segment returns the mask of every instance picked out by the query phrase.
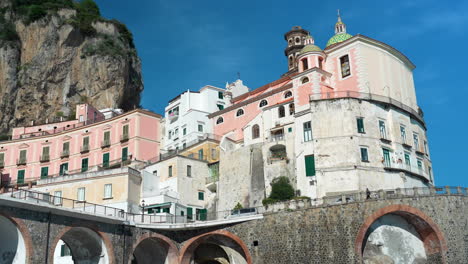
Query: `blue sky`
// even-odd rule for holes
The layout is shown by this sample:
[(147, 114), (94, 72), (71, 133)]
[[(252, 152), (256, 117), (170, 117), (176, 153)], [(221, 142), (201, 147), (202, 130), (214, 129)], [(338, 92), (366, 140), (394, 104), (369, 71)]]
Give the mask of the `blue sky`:
[(103, 16), (123, 21), (133, 33), (138, 53), (142, 61), (144, 86), (142, 106), (161, 114), (168, 101), (179, 93), (188, 89), (195, 90), (208, 84), (220, 87), (236, 79), (239, 71), (244, 84), (253, 89), (279, 78), (288, 69), (283, 51), (286, 44), (282, 35), (293, 26), (299, 25), (310, 31), (318, 45), (323, 48), (333, 33), (337, 9), (341, 10), (342, 17), (350, 34), (362, 34), (389, 44), (405, 54), (416, 66), (414, 77), (419, 104), (424, 111), (427, 124), (430, 150), (437, 185), (459, 185), (468, 186), (468, 175), (466, 171), (468, 143), (467, 135), (468, 125), (468, 91), (465, 78), (468, 73), (468, 33), (468, 17), (466, 13), (468, 1), (442, 1), (424, 0), (390, 1), (255, 1), (238, 0), (234, 1), (182, 0), (96, 0)]

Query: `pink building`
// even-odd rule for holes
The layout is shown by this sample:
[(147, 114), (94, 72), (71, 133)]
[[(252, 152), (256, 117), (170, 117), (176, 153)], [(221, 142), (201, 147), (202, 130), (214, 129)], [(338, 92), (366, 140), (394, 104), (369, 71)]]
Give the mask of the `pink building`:
[[(239, 200), (244, 207), (259, 206), (270, 191), (270, 183), (276, 178), (283, 176), (288, 177), (297, 194), (317, 199), (339, 193), (350, 193), (367, 190), (424, 187), (434, 184), (425, 123), (417, 101), (413, 78), (414, 64), (403, 54), (389, 45), (362, 35), (352, 36), (346, 32), (346, 26), (339, 16), (334, 32), (323, 49), (314, 44), (314, 39), (306, 29), (296, 26), (284, 35), (287, 45), (284, 52), (287, 59), (288, 71), (279, 79), (233, 98), (230, 106), (209, 115), (214, 127), (214, 134), (231, 140), (221, 140), (219, 203), (219, 210), (233, 208)], [(250, 193), (246, 190), (257, 190)]]
[(76, 105), (76, 120), (14, 128), (12, 132), (12, 140), (0, 142), (0, 170), (2, 186), (18, 184), (34, 183), (37, 179), (121, 166), (128, 164), (132, 161), (145, 161), (157, 158), (159, 154), (160, 144), (160, 126), (161, 116), (146, 110), (138, 109), (124, 113), (115, 112), (107, 113), (108, 119), (99, 111), (87, 104)]

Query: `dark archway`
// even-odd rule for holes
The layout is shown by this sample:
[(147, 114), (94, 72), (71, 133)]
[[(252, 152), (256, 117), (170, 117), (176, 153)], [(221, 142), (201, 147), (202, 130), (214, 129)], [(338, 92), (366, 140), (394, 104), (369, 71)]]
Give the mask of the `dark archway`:
[(29, 246), (25, 240), (30, 237), (25, 237), (16, 222), (9, 218), (2, 215), (0, 215), (0, 233), (2, 237), (0, 240), (0, 263), (28, 263), (27, 259), (28, 259), (30, 254), (29, 250)]
[(178, 250), (174, 243), (169, 239), (161, 235), (155, 234), (146, 234), (140, 238), (133, 248), (133, 253), (131, 258), (129, 262), (131, 264), (150, 264), (155, 263), (174, 264), (178, 263)]
[(70, 257), (66, 255), (61, 257), (63, 251), (63, 245), (66, 245), (67, 251), (69, 250), (73, 263), (78, 264), (105, 264), (112, 263), (111, 259), (112, 257), (111, 253), (100, 234), (89, 228), (83, 227), (72, 227), (67, 230), (65, 230), (61, 236), (57, 238), (52, 256), (53, 260), (52, 264), (56, 262), (58, 263), (62, 261), (62, 257), (69, 259)]
[(187, 241), (181, 251), (180, 262), (182, 264), (227, 264), (231, 263), (240, 264), (251, 264), (252, 260), (248, 249), (242, 240), (233, 234), (225, 230), (218, 230), (195, 237)]
[(443, 235), (437, 226), (431, 219), (418, 209), (410, 207), (406, 205), (392, 205), (380, 209), (367, 218), (361, 227), (356, 238), (355, 245), (356, 253), (361, 260), (376, 261), (387, 261), (390, 263), (410, 263), (441, 262), (446, 263), (445, 256), (447, 249), (446, 243)]

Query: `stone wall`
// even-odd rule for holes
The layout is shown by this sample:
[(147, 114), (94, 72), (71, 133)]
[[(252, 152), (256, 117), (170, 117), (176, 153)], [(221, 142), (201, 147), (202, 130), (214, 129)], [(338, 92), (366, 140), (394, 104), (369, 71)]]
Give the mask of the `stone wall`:
[(30, 263), (45, 263), (45, 258), (53, 253), (52, 249), (63, 235), (73, 227), (84, 227), (97, 232), (103, 241), (109, 253), (109, 263), (128, 263), (134, 252), (134, 248), (147, 238), (154, 237), (155, 252), (159, 250), (167, 254), (167, 263), (186, 263), (193, 251), (204, 238), (210, 237), (209, 243), (227, 247), (236, 252), (245, 252), (246, 263), (262, 264), (267, 263), (362, 263), (361, 254), (368, 229), (376, 220), (385, 215), (397, 215), (402, 217), (415, 228), (424, 244), (427, 257), (426, 263), (465, 263), (468, 258), (468, 197), (464, 195), (451, 195), (418, 196), (402, 198), (374, 199), (346, 204), (326, 205), (313, 207), (305, 201), (293, 202), (269, 208), (264, 214), (264, 218), (241, 223), (186, 230), (153, 230), (124, 225), (118, 221), (87, 216), (88, 220), (7, 206), (3, 202), (0, 206), (0, 214), (14, 221), (23, 234)]

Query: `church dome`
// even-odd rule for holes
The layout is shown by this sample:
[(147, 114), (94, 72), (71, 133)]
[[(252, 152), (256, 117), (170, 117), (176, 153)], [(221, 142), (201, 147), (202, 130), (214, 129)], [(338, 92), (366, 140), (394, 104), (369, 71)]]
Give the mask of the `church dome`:
[(326, 47), (327, 47), (334, 44), (342, 42), (353, 37), (353, 36), (347, 33), (340, 33), (335, 35), (329, 39), (326, 45)]
[(321, 48), (313, 44), (308, 44), (310, 45), (306, 45), (299, 53), (299, 54), (303, 54), (307, 52), (321, 52), (322, 50)]

